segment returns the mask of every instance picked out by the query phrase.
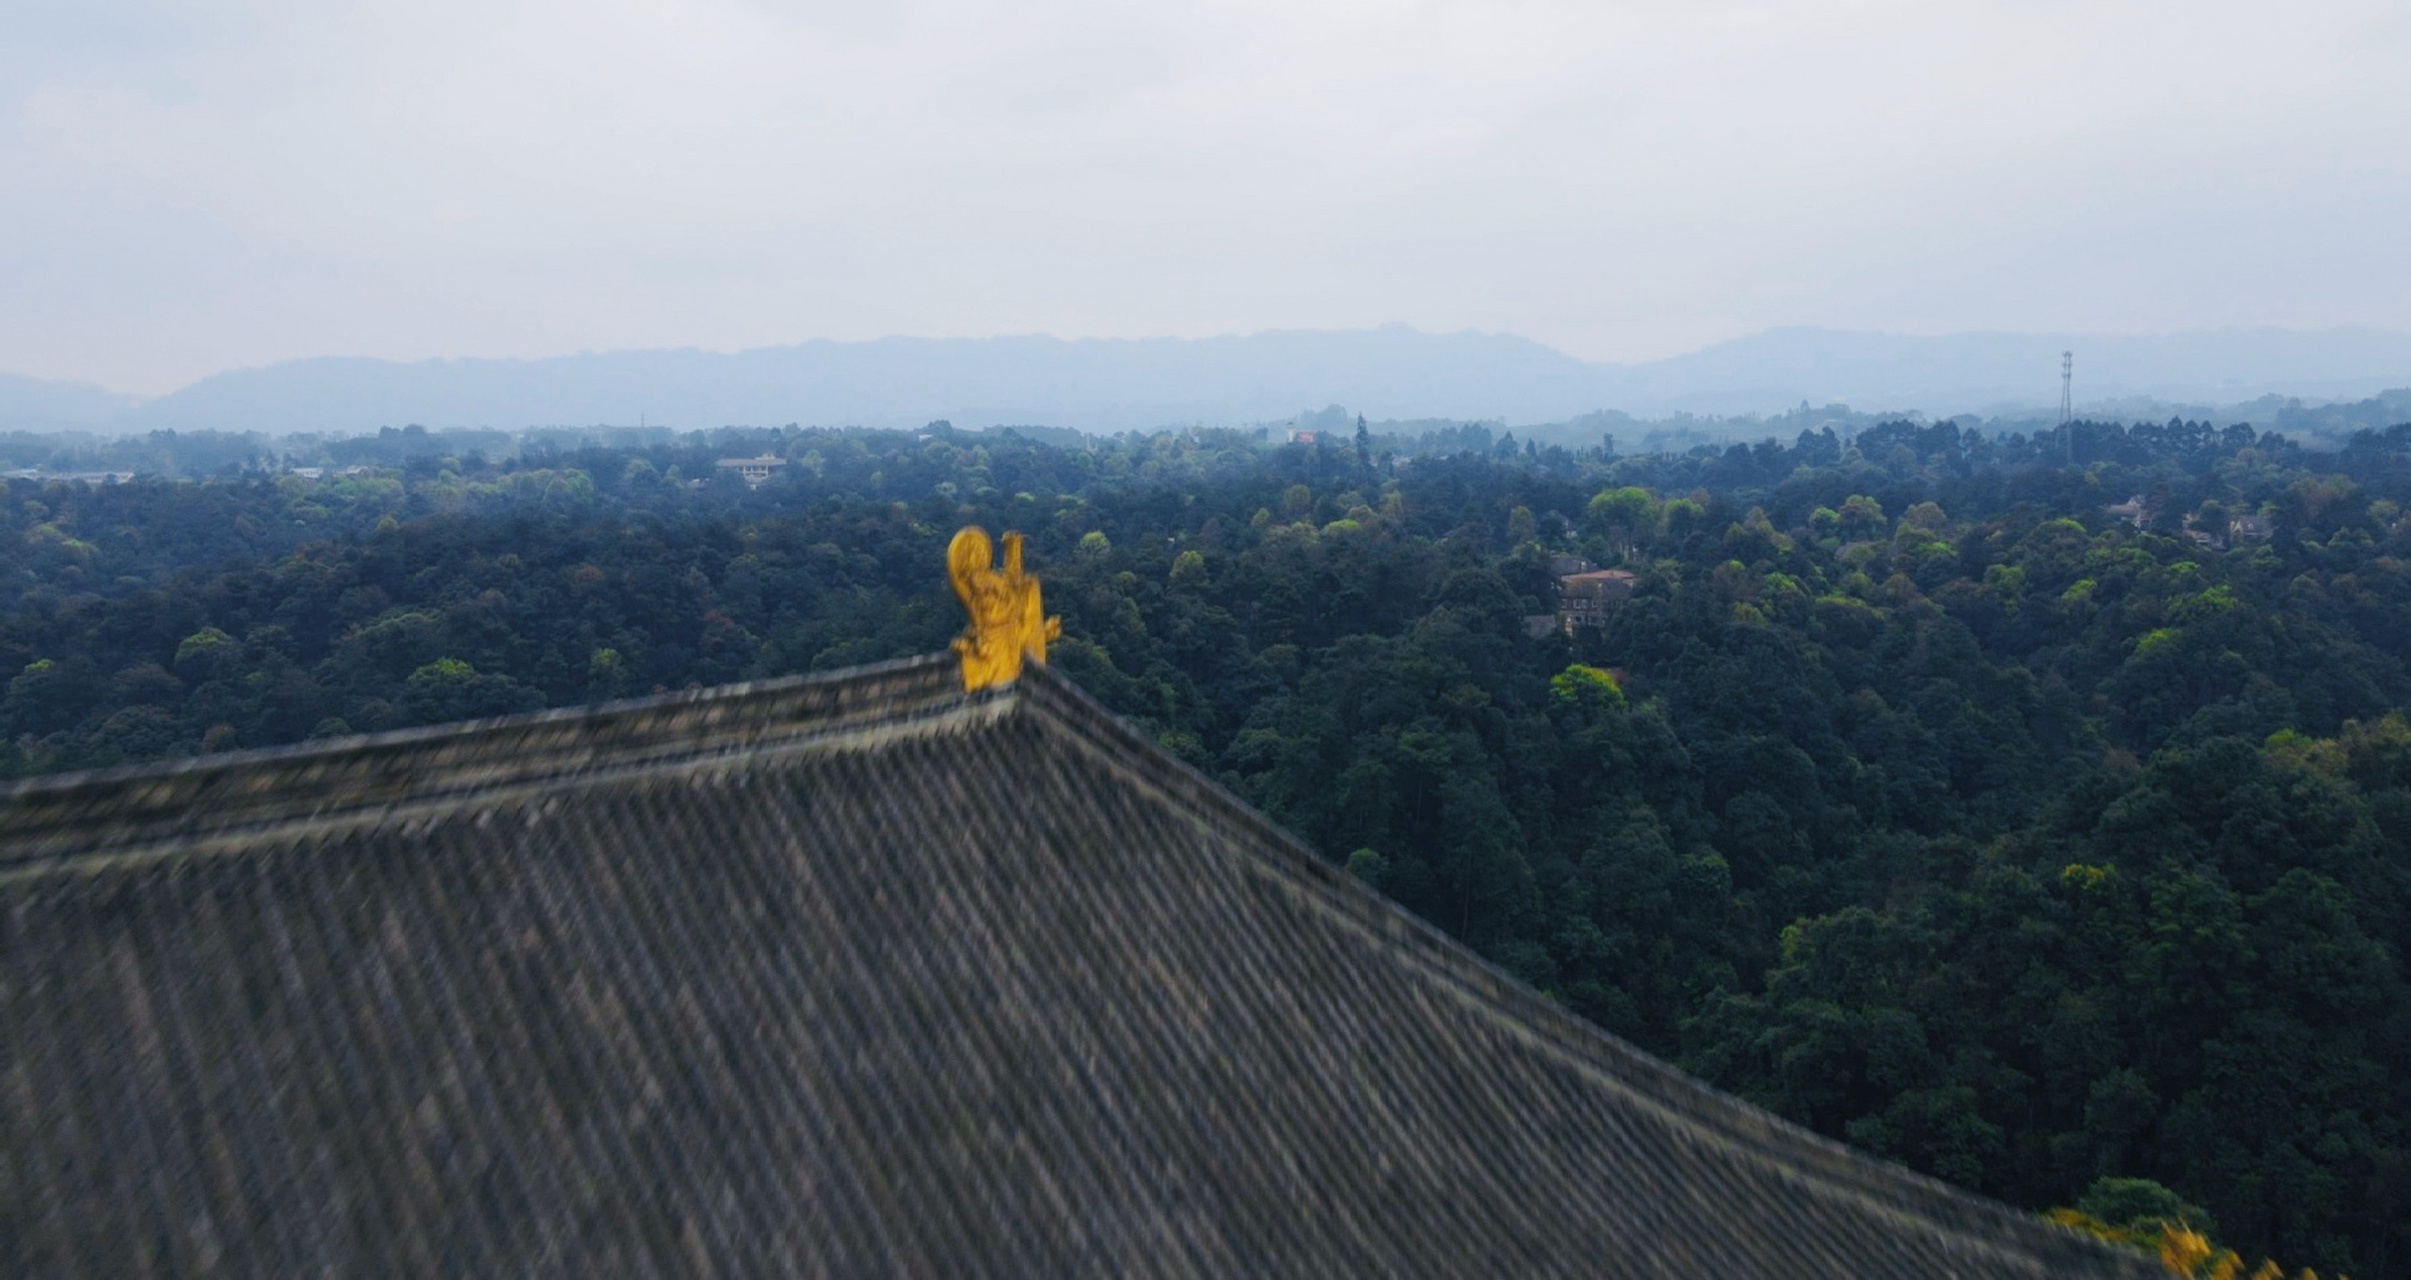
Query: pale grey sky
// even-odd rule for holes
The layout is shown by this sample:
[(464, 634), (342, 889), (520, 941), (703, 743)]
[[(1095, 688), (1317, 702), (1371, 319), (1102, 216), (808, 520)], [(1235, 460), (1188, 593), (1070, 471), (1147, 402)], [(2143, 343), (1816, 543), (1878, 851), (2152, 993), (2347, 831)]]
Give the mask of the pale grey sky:
[(1022, 333), (1122, 337), (1407, 324), (1517, 332), (1591, 359), (1650, 359), (1773, 325), (2127, 332), (2262, 325), (2411, 327), (2411, 5), (2399, 0), (2228, 3), (1683, 0), (1665, 3), (1355, 0), (810, 2), (762, 0), (226, 0), (0, 0), (0, 369), (155, 394), (221, 369), (308, 355), (507, 356), (655, 345), (734, 349), (825, 337)]

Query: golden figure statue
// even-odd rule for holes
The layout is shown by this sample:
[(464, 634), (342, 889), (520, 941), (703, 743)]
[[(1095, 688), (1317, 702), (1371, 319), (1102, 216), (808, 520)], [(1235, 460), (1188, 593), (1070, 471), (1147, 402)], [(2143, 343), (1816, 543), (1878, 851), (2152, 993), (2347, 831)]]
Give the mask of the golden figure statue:
[(994, 564), (991, 542), (983, 528), (972, 526), (957, 532), (947, 551), (948, 575), (969, 616), (969, 627), (951, 646), (960, 657), (965, 690), (974, 690), (1012, 681), (1019, 675), (1025, 658), (1044, 666), (1047, 642), (1060, 636), (1060, 619), (1044, 615), (1038, 579), (1022, 570), (1022, 534), (1008, 531), (1004, 536), (1004, 562), (1001, 572)]

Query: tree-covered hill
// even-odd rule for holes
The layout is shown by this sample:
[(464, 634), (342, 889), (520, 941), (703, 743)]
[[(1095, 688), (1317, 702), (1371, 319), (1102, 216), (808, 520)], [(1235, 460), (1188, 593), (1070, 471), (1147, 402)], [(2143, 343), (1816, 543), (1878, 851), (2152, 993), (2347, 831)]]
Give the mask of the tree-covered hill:
[[(1284, 447), (1213, 431), (1052, 446), (1012, 434), (799, 431), (716, 434), (486, 458), (394, 450), (359, 470), (101, 486), (11, 481), (0, 515), (0, 763), (13, 775), (272, 744), (937, 651), (961, 626), (939, 566), (960, 524), (1021, 529), (1066, 633), (1055, 659), (1074, 679), (1372, 884), (1595, 1021), (1785, 1115), (1954, 1181), (2034, 1208), (2071, 1203), (2103, 1176), (2153, 1178), (2208, 1212), (2223, 1243), (2366, 1278), (2411, 1273), (2411, 424), (2317, 453), (2250, 429), (2178, 421), (1993, 438), (1942, 423), (1628, 459), (1465, 436), (1459, 452), (1392, 456), (1397, 440)], [(1555, 555), (1629, 568), (1637, 586), (1605, 629), (1532, 636), (1525, 619), (1553, 609)], [(768, 449), (789, 463), (751, 492), (710, 464)]]

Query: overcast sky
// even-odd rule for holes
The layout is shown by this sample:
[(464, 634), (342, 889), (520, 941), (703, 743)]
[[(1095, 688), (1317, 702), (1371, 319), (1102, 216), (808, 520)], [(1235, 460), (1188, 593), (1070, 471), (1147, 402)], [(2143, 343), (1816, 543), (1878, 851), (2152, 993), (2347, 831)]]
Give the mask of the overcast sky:
[(1644, 360), (1774, 325), (2133, 332), (2235, 326), (2411, 328), (2411, 10), (2403, 1), (1979, 3), (1921, 0), (1402, 3), (1389, 1), (784, 3), (776, 0), (0, 1), (0, 370), (157, 393), (217, 370), (306, 355), (532, 355), (640, 346), (752, 347), (817, 338), (1018, 333), (1121, 337), (1380, 325), (1515, 331), (1590, 359)]

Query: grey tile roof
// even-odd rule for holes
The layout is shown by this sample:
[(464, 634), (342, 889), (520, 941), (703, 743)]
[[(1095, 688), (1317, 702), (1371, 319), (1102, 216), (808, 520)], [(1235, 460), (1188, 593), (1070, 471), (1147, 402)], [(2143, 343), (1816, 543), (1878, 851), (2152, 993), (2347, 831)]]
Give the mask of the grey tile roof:
[(1816, 1137), (1709, 1089), (1578, 1021), (1366, 891), (1043, 670), (1006, 689), (962, 694), (950, 658), (593, 709), (19, 785), (0, 794), (0, 1255), (22, 1274), (1042, 1274), (2154, 1275), (2157, 1268)]

